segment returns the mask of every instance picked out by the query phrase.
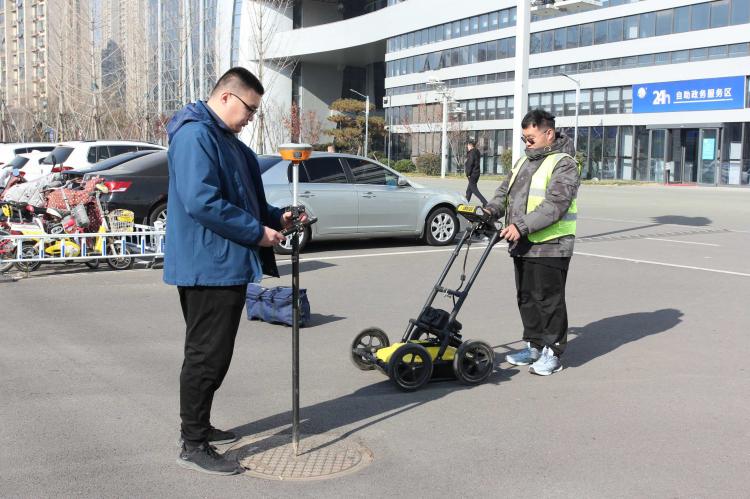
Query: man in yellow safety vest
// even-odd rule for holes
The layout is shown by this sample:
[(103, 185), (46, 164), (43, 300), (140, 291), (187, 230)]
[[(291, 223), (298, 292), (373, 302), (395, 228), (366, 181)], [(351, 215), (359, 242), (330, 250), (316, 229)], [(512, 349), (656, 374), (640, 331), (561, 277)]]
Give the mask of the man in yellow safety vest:
[(566, 348), (568, 323), (565, 296), (566, 279), (575, 241), (577, 209), (576, 197), (580, 181), (580, 171), (571, 139), (555, 131), (555, 117), (539, 108), (529, 112), (522, 121), (523, 139), (526, 146), (525, 153), (515, 164), (510, 174), (502, 183), (485, 207), (489, 212), (498, 217), (505, 215), (505, 225), (499, 236), (508, 241), (510, 254), (514, 263), (518, 306), (523, 324), (523, 338), (527, 348), (506, 356), (506, 360), (513, 365), (530, 365), (529, 372), (540, 375), (550, 375), (563, 369), (560, 357)]

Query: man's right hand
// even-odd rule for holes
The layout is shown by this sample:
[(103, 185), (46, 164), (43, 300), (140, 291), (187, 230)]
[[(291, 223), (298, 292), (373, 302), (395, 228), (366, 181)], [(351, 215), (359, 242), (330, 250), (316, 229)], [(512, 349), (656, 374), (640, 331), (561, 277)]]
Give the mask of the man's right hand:
[(279, 232), (271, 228), (264, 226), (264, 232), (263, 236), (258, 244), (262, 247), (272, 247), (280, 243), (285, 240), (285, 237)]

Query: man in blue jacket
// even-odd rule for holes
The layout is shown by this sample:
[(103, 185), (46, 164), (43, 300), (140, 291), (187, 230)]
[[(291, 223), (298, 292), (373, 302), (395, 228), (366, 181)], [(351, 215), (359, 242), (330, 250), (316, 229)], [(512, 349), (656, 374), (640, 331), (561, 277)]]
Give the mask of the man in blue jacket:
[(218, 81), (208, 100), (190, 104), (176, 114), (167, 126), (169, 138), (169, 179), (167, 239), (164, 261), (164, 282), (177, 286), (186, 327), (184, 359), (180, 377), (180, 407), (182, 446), (177, 462), (184, 467), (213, 474), (230, 475), (241, 471), (238, 463), (224, 458), (211, 444), (229, 443), (237, 439), (233, 433), (216, 429), (210, 424), (210, 412), (214, 393), (221, 384), (230, 364), (245, 298), (247, 283), (260, 281), (264, 274), (278, 277), (272, 246), (285, 239), (279, 231), (291, 224), (291, 214), (267, 204), (256, 154), (235, 136), (255, 116), (264, 90), (259, 80), (245, 68), (235, 67), (226, 72)]

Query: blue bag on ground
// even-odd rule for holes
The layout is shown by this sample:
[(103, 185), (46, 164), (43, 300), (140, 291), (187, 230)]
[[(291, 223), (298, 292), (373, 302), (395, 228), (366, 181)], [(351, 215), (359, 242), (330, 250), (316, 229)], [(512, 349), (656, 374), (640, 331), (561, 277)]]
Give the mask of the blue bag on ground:
[[(247, 316), (248, 320), (258, 319), (265, 322), (283, 324), (291, 326), (293, 321), (292, 292), (292, 287), (281, 286), (270, 288), (266, 288), (257, 284), (251, 283), (247, 286), (246, 300)], [(305, 288), (300, 290), (300, 327), (308, 324), (310, 320), (310, 307)]]

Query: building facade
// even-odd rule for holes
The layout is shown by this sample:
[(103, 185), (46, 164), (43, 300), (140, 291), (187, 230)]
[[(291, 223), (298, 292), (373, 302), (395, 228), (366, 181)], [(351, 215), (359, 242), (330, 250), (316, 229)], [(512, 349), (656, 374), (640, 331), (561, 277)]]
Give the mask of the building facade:
[(300, 107), (326, 113), (330, 103), (352, 89), (364, 92), (383, 112), (393, 139), (384, 145), (391, 158), (413, 158), (425, 152), (440, 152), (442, 136), (442, 100), (447, 93), (450, 97), (450, 170), (460, 169), (462, 142), (469, 137), (478, 139), (484, 174), (507, 171), (507, 150), (511, 146), (513, 114), (520, 109), (542, 107), (556, 116), (558, 126), (575, 139), (583, 161), (583, 178), (617, 179), (721, 185), (748, 185), (750, 181), (750, 0), (602, 0), (594, 10), (543, 17), (532, 13), (529, 47), (528, 103), (521, 107), (514, 102), (514, 65), (516, 41), (516, 0), (473, 0), (459, 3), (448, 0), (387, 1), (373, 9), (345, 17), (336, 2), (302, 0), (289, 13), (291, 28), (284, 32), (272, 57), (293, 57), (297, 64), (276, 98), (284, 104), (298, 98)]
[(91, 40), (91, 25), (90, 6), (87, 0), (3, 0), (0, 4), (0, 109), (2, 115), (2, 140), (17, 140), (31, 137), (30, 130), (39, 137), (50, 131), (64, 120), (80, 122), (85, 119), (71, 111), (77, 109), (89, 98), (92, 80), (91, 61), (92, 52), (80, 50), (81, 40)]

